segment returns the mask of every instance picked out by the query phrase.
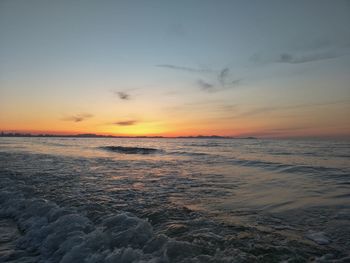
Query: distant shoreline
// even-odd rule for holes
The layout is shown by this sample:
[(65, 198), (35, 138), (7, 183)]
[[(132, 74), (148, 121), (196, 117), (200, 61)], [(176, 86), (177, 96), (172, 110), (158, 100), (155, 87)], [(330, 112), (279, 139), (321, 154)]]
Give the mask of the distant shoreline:
[(168, 139), (172, 138), (187, 139), (258, 139), (255, 137), (242, 137), (222, 136), (215, 135), (207, 136), (200, 135), (194, 136), (178, 136), (174, 137), (160, 136), (118, 136), (108, 135), (86, 134), (74, 134), (68, 135), (46, 134), (41, 134), (19, 133), (6, 133), (2, 132), (1, 134), (0, 132), (0, 137), (31, 137), (38, 138), (36, 137), (45, 138), (150, 138), (163, 139), (161, 138)]

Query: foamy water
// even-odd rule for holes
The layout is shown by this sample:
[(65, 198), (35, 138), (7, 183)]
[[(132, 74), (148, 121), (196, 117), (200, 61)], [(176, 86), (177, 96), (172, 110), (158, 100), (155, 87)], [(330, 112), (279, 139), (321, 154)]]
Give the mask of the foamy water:
[(350, 145), (349, 141), (295, 140), (179, 139), (100, 139), (54, 138), (0, 138), (0, 247), (0, 261), (28, 262), (111, 262), (276, 262), (292, 260), (307, 261), (314, 260), (322, 262), (350, 259)]

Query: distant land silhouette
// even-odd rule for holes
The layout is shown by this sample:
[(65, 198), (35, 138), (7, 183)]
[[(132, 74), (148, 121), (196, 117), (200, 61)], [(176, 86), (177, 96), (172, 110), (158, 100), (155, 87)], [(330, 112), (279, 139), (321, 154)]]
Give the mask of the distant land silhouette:
[(25, 133), (9, 132), (11, 133), (5, 132), (0, 132), (0, 137), (47, 137), (68, 138), (182, 138), (187, 139), (185, 138), (192, 139), (258, 139), (255, 137), (244, 137), (222, 136), (214, 135), (206, 136), (202, 135), (192, 136), (177, 136), (173, 137), (163, 136), (124, 136), (102, 135), (88, 133), (86, 134), (70, 134), (66, 135), (54, 134), (37, 134)]

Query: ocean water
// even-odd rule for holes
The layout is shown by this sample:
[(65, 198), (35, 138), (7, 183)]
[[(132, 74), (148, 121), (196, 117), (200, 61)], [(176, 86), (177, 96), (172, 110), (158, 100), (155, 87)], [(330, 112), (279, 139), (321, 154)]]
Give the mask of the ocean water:
[(0, 138), (0, 262), (350, 262), (350, 142), (338, 140), (185, 139), (53, 138)]

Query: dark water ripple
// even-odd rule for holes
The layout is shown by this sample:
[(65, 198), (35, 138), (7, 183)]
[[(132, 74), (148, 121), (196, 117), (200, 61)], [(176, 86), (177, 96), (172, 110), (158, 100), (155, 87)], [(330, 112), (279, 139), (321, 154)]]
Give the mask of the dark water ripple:
[[(13, 257), (15, 262), (22, 262), (23, 247), (31, 248), (31, 253), (25, 255), (36, 263), (39, 259), (48, 262), (73, 262), (76, 256), (89, 262), (106, 262), (124, 258), (124, 261), (163, 262), (278, 262), (285, 261), (308, 262), (312, 261), (331, 262), (337, 259), (345, 262), (349, 256), (350, 239), (349, 170), (348, 160), (336, 156), (347, 156), (349, 149), (338, 143), (321, 142), (319, 148), (315, 142), (303, 142), (301, 146), (286, 142), (231, 141), (221, 140), (207, 143), (212, 147), (205, 147), (206, 141), (170, 140), (113, 141), (107, 140), (48, 140), (52, 144), (16, 140), (0, 142), (0, 216), (10, 225), (18, 225), (22, 232), (6, 245), (9, 249), (3, 256), (8, 258)], [(157, 150), (156, 154), (128, 154), (106, 151), (98, 148), (117, 144), (123, 147), (153, 149)], [(309, 159), (302, 154), (307, 146), (314, 151), (324, 151), (324, 144), (335, 145), (326, 160), (316, 155)], [(291, 155), (267, 154), (288, 146)], [(66, 228), (64, 220), (69, 220), (72, 228)], [(55, 143), (68, 145), (56, 147)]]
[(162, 151), (161, 150), (152, 148), (136, 147), (132, 147), (116, 146), (102, 146), (104, 147), (100, 147), (100, 148), (108, 151), (120, 153), (127, 154), (150, 154), (158, 152)]

